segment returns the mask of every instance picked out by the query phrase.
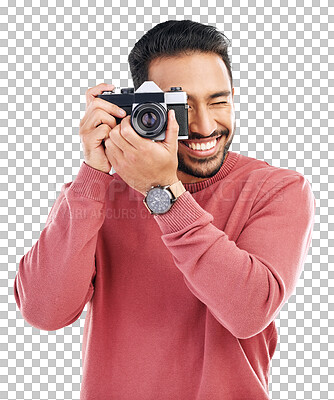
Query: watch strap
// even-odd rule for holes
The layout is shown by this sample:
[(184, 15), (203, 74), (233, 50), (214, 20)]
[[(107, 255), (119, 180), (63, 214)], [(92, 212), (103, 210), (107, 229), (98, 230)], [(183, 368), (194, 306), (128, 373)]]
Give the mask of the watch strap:
[(181, 181), (180, 180), (175, 183), (166, 187), (169, 191), (170, 190), (173, 195), (175, 200), (183, 194), (186, 190), (183, 185)]

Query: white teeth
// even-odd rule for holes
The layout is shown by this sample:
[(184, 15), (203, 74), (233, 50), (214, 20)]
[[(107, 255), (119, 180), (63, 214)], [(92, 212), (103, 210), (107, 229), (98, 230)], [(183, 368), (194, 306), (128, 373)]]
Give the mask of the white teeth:
[(204, 150), (208, 150), (216, 146), (217, 140), (215, 139), (211, 141), (206, 143), (196, 143), (190, 142), (186, 143), (187, 146), (194, 150), (198, 150), (202, 151)]

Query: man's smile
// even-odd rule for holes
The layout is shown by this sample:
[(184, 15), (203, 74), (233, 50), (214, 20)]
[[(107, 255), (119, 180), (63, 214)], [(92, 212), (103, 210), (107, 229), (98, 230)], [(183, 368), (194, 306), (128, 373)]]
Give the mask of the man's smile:
[(217, 136), (213, 138), (202, 139), (190, 140), (183, 140), (178, 143), (182, 143), (182, 147), (185, 147), (187, 152), (192, 155), (200, 157), (206, 157), (211, 155), (214, 154), (218, 146), (217, 145), (220, 141), (222, 134), (221, 136)]

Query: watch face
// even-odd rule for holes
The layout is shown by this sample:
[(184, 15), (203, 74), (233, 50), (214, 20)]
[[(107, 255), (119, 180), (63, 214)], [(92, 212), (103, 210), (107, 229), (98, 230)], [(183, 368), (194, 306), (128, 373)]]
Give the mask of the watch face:
[(155, 214), (162, 214), (168, 211), (171, 206), (172, 202), (172, 198), (170, 193), (168, 191), (161, 188), (152, 188), (148, 193), (146, 198), (146, 202), (151, 211)]

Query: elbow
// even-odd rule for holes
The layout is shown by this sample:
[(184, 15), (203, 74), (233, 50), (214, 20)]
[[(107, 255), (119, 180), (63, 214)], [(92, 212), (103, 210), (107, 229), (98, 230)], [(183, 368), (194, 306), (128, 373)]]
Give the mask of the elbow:
[(264, 327), (263, 327), (256, 329), (242, 328), (244, 329), (234, 329), (230, 331), (232, 335), (238, 339), (249, 339), (255, 336), (263, 331), (266, 327), (265, 325)]
[(229, 329), (230, 332), (235, 338), (240, 339), (249, 339), (257, 335), (263, 331), (272, 321), (273, 320), (266, 320), (265, 322), (259, 323), (245, 323), (241, 326), (233, 326), (235, 327)]
[[(75, 322), (81, 315), (86, 303), (86, 300), (77, 307), (71, 307), (66, 299), (62, 299), (60, 295), (56, 296), (49, 293), (49, 295), (45, 292), (43, 293), (39, 291), (39, 296), (35, 296), (38, 290), (30, 287), (28, 292), (22, 284), (21, 284), (19, 276), (17, 275), (14, 282), (14, 294), (15, 300), (22, 317), (28, 324), (37, 329), (47, 331), (55, 331), (63, 328)], [(90, 289), (88, 300), (90, 299), (93, 291)]]
[(49, 331), (55, 331), (63, 328), (71, 324), (77, 320), (80, 316), (82, 311), (81, 311), (72, 318), (64, 320), (64, 316), (58, 318), (52, 315), (48, 315), (35, 310), (29, 310), (21, 309), (21, 314), (24, 320), (30, 325), (40, 330)]
[(27, 302), (21, 303), (21, 306), (18, 305), (20, 304), (17, 300), (17, 304), (20, 310), (22, 317), (28, 324), (37, 329), (47, 331), (55, 331), (60, 329), (66, 326), (61, 321), (57, 319), (54, 314), (46, 312), (37, 304), (28, 304)]
[(251, 316), (247, 316), (239, 314), (239, 318), (228, 322), (223, 320), (216, 314), (210, 309), (212, 316), (237, 339), (248, 339), (255, 336), (261, 332), (269, 325), (272, 320), (270, 318), (266, 318), (259, 321), (259, 318), (255, 318), (254, 314)]
[(249, 339), (257, 335), (267, 328), (270, 323), (274, 320), (282, 307), (284, 303), (282, 303), (279, 308), (273, 309), (266, 313), (259, 311), (256, 313), (250, 313), (246, 316), (241, 320), (239, 320), (237, 324), (235, 324), (229, 329), (232, 335), (239, 339)]
[(274, 320), (285, 303), (284, 298), (279, 300), (275, 305), (266, 303), (265, 307), (255, 307), (252, 309), (248, 308), (246, 312), (239, 312), (238, 317), (231, 320), (229, 326), (223, 325), (229, 330), (232, 335), (238, 339), (249, 339), (259, 334), (267, 328), (270, 323)]
[(35, 328), (39, 330), (50, 331), (55, 331), (64, 327), (60, 325), (55, 322), (56, 321), (51, 321), (45, 318), (35, 318), (35, 316), (30, 313), (22, 312), (21, 310), (21, 314), (24, 320), (30, 325)]
[(27, 303), (20, 311), (23, 318), (27, 323), (36, 328), (40, 330), (51, 331), (55, 331), (63, 328), (75, 322), (79, 318), (82, 313), (84, 307), (80, 305), (80, 309), (72, 310), (73, 311), (63, 309), (58, 307), (49, 308), (47, 309), (42, 307), (38, 304), (30, 304), (28, 307)]
[(14, 295), (17, 306), (20, 311), (22, 318), (30, 325), (40, 330), (53, 331), (62, 328), (56, 324), (55, 325), (55, 321), (47, 317), (46, 313), (41, 312), (40, 308), (41, 307), (35, 304), (34, 306), (28, 302), (24, 291), (21, 286), (19, 281), (19, 275), (17, 274), (14, 281), (14, 288), (13, 286)]
[(267, 328), (267, 327), (276, 317), (291, 294), (287, 289), (282, 279), (269, 279), (271, 275), (268, 275), (268, 287), (267, 292), (264, 292), (262, 296), (254, 294), (252, 301), (247, 302), (253, 306), (245, 307), (245, 303), (242, 307), (244, 312), (240, 312), (231, 332), (237, 339), (248, 339), (257, 335)]
[(60, 312), (54, 309), (48, 311), (42, 308), (37, 304), (26, 304), (20, 308), (21, 315), (26, 322), (37, 329), (47, 331), (55, 331), (63, 328), (75, 322), (79, 318), (83, 311), (83, 307), (71, 313), (67, 312)]
[(74, 318), (68, 323), (64, 322), (64, 320), (56, 317), (54, 313), (48, 313), (43, 310), (37, 305), (29, 304), (25, 301), (25, 302), (21, 301), (19, 296), (16, 290), (14, 288), (14, 292), (16, 303), (20, 311), (22, 317), (28, 324), (37, 329), (47, 331), (55, 331), (61, 329), (73, 322), (79, 317), (81, 313)]

